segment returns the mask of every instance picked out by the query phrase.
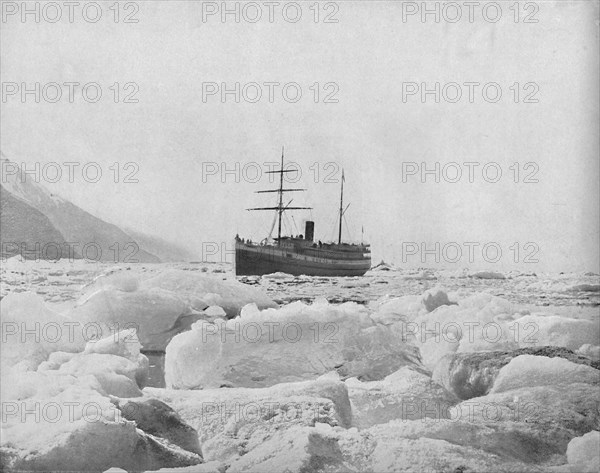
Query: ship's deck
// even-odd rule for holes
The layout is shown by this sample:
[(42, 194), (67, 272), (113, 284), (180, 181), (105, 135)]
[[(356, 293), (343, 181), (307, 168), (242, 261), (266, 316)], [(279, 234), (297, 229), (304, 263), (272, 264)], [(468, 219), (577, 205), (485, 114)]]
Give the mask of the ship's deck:
[(243, 247), (255, 249), (266, 252), (291, 252), (297, 255), (303, 255), (316, 258), (336, 260), (344, 259), (351, 260), (359, 260), (370, 259), (370, 249), (369, 245), (362, 244), (334, 243), (320, 243), (297, 238), (284, 237), (280, 239), (279, 244), (265, 244), (237, 241), (235, 246), (239, 245)]

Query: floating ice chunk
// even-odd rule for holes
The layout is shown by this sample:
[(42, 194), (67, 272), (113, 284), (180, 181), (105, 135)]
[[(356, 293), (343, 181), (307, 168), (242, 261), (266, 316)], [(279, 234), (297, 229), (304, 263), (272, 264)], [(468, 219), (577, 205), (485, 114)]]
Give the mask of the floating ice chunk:
[(263, 280), (264, 279), (273, 280), (281, 280), (292, 279), (295, 277), (292, 275), (287, 273), (281, 272), (276, 272), (270, 274), (262, 275)]
[(132, 361), (136, 362), (140, 354), (140, 350), (141, 346), (135, 329), (127, 329), (97, 341), (89, 341), (84, 350), (84, 354), (96, 353), (99, 354), (108, 354), (115, 355), (126, 358)]
[[(241, 311), (240, 316), (243, 319), (249, 320), (252, 319), (256, 319), (261, 317), (261, 312), (257, 305), (253, 303), (244, 306)], [(314, 306), (315, 302), (313, 302)]]
[(69, 361), (80, 354), (75, 353), (59, 352), (61, 351), (51, 353), (46, 361), (42, 362), (38, 367), (38, 371), (56, 370), (63, 364)]
[[(4, 367), (2, 373), (2, 382), (0, 385), (2, 401), (20, 401), (32, 398), (49, 398), (57, 395), (71, 386), (78, 384), (78, 380), (73, 376), (59, 375), (53, 372), (45, 372), (26, 370), (21, 370), (17, 367)], [(93, 379), (93, 387), (100, 389), (99, 383)]]
[(520, 355), (512, 360), (501, 369), (490, 392), (497, 393), (525, 387), (559, 385), (577, 383), (600, 384), (600, 371), (587, 365), (576, 364), (562, 358), (550, 358), (542, 356), (526, 355)]
[(348, 472), (365, 471), (386, 472), (441, 471), (465, 471), (532, 472), (539, 471), (539, 464), (529, 464), (511, 456), (512, 450), (517, 450), (516, 457), (525, 450), (523, 438), (537, 447), (543, 442), (532, 442), (519, 432), (513, 433), (464, 423), (457, 428), (458, 434), (453, 435), (454, 422), (432, 421), (395, 421), (373, 427), (365, 431), (348, 430), (317, 424), (313, 427), (299, 427), (274, 436), (233, 463), (227, 471), (248, 472), (285, 471), (291, 473), (310, 471)]
[(202, 456), (197, 431), (183, 421), (179, 415), (169, 406), (163, 402), (156, 399), (138, 400), (126, 400), (112, 399), (113, 402), (121, 412), (123, 417), (128, 420), (135, 421), (137, 426), (145, 432), (166, 439), (171, 443), (191, 452)]
[(28, 372), (22, 381), (30, 381), (27, 389), (27, 383), (18, 381), (16, 384), (21, 392), (20, 397), (29, 391), (28, 397), (50, 397), (58, 394), (71, 385), (80, 384), (83, 379), (87, 380), (84, 384), (88, 388), (104, 395), (114, 395), (124, 397), (132, 397), (141, 395), (139, 388), (144, 386), (148, 377), (149, 363), (147, 358), (139, 352), (140, 345), (135, 338), (131, 339), (127, 337), (135, 337), (134, 332), (130, 331), (124, 331), (97, 342), (90, 342), (83, 353), (74, 354), (62, 352), (53, 352), (46, 361), (40, 364), (37, 372)]
[(461, 300), (456, 305), (440, 305), (431, 312), (423, 310), (412, 321), (403, 326), (405, 333), (402, 337), (419, 346), (425, 364), (431, 371), (445, 354), (460, 351), (492, 350), (517, 348), (517, 343), (510, 343), (510, 335), (507, 322), (502, 320), (513, 310), (512, 304), (503, 299), (486, 294), (478, 294)]
[(253, 305), (243, 309), (241, 317), (227, 321), (201, 322), (194, 324), (191, 331), (176, 336), (167, 347), (165, 363), (165, 377), (168, 388), (191, 389), (226, 386), (239, 387), (264, 387), (279, 383), (313, 379), (334, 369), (344, 377), (355, 376), (365, 379), (380, 379), (406, 365), (420, 368), (417, 349), (405, 342), (384, 326), (374, 324), (363, 307), (354, 303), (335, 305), (320, 301), (312, 305), (296, 302), (277, 310), (271, 309), (258, 311)]
[[(139, 341), (127, 339), (134, 332), (126, 331), (88, 345), (83, 353), (54, 352), (34, 371), (24, 363), (2, 369), (1, 397), (2, 401), (2, 436), (0, 440), (2, 455), (2, 467), (11, 471), (102, 471), (112, 467), (120, 467), (130, 471), (192, 465), (203, 461), (199, 455), (184, 450), (159, 436), (149, 435), (136, 427), (135, 423), (125, 421), (110, 400), (109, 394), (121, 397), (142, 396), (139, 387), (147, 375), (148, 359), (139, 353)], [(147, 411), (144, 418), (145, 426), (153, 426)], [(169, 439), (178, 438), (173, 431), (167, 431)]]
[(545, 346), (559, 346), (575, 350), (579, 349), (582, 345), (587, 344), (597, 345), (600, 338), (600, 320), (589, 320), (569, 318), (551, 315), (534, 314), (522, 316), (510, 324), (510, 329), (514, 337), (518, 342), (520, 347)]
[[(162, 288), (181, 295), (192, 295), (202, 298), (210, 305), (218, 305), (222, 307), (230, 318), (239, 315), (242, 307), (249, 303), (255, 303), (261, 309), (278, 307), (277, 305), (259, 289), (239, 282), (235, 280), (226, 280), (217, 277), (192, 273), (182, 270), (170, 269), (142, 282), (142, 288)], [(210, 293), (211, 297), (205, 298)]]
[(478, 423), (491, 423), (511, 422), (536, 426), (548, 433), (548, 436), (560, 446), (558, 453), (564, 453), (570, 440), (576, 435), (580, 435), (597, 428), (600, 417), (597, 398), (598, 385), (584, 383), (530, 386), (494, 393), (466, 400), (455, 406), (452, 419), (458, 417), (466, 421)]
[(439, 420), (448, 417), (448, 408), (455, 404), (458, 400), (430, 378), (409, 368), (404, 367), (380, 381), (360, 382), (355, 378), (351, 378), (346, 381), (353, 410), (353, 425), (361, 429), (388, 422), (393, 419), (411, 420), (432, 417)]
[(595, 361), (600, 361), (600, 346), (596, 345), (594, 346), (590, 344), (583, 344), (576, 352), (591, 359)]
[(223, 302), (223, 299), (220, 294), (218, 294), (209, 292), (202, 295), (202, 300), (209, 306), (215, 306)]
[[(94, 422), (82, 419), (73, 422), (57, 423), (28, 421), (10, 425), (3, 431), (2, 446), (7, 453), (3, 459), (4, 465), (8, 470), (29, 471), (103, 471), (113, 467), (123, 468), (127, 471), (155, 470), (165, 466), (186, 466), (202, 463), (201, 457), (178, 447), (161, 441), (155, 437), (147, 435), (132, 422), (115, 422), (101, 418)], [(19, 446), (16, 450), (13, 445)]]
[(370, 268), (370, 271), (397, 271), (397, 269), (392, 265), (387, 263), (382, 260), (380, 263)]
[(231, 464), (227, 471), (231, 473), (254, 472), (276, 472), (299, 473), (307, 471), (314, 471), (316, 465), (325, 470), (337, 471), (343, 466), (343, 458), (337, 444), (336, 438), (323, 430), (314, 428), (300, 427), (277, 433), (267, 441), (259, 445), (254, 449)]
[(209, 316), (222, 318), (226, 317), (226, 314), (222, 307), (218, 306), (210, 306), (204, 310), (204, 313)]
[(506, 313), (515, 313), (515, 306), (506, 299), (487, 293), (477, 293), (458, 301), (459, 306), (462, 308), (475, 308), (489, 312), (494, 315)]
[(429, 369), (433, 371), (441, 359), (447, 355), (456, 352), (461, 344), (458, 341), (447, 338), (431, 338), (419, 345), (422, 360), (424, 365)]
[(123, 271), (123, 267), (118, 266), (105, 270), (102, 274), (98, 276), (90, 283), (84, 287), (84, 294), (90, 295), (95, 292), (107, 289), (115, 289), (126, 292), (133, 292), (139, 289), (140, 281), (138, 276), (129, 272)]
[(600, 468), (600, 431), (592, 431), (580, 437), (574, 438), (569, 444), (567, 450), (567, 455), (568, 463), (576, 467), (578, 472), (585, 473), (589, 472), (592, 473), (598, 472)]
[(131, 397), (142, 396), (138, 386), (138, 382), (142, 385), (147, 378), (148, 362), (146, 357), (140, 355), (139, 363), (135, 363), (125, 358), (115, 355), (91, 353), (93, 354), (84, 354), (73, 358), (60, 366), (57, 373), (70, 375), (76, 377), (81, 377), (92, 374), (99, 382), (102, 387), (102, 393), (106, 395), (113, 395), (121, 397)]
[(3, 298), (0, 307), (0, 320), (2, 325), (3, 339), (1, 345), (0, 357), (3, 366), (12, 366), (18, 363), (24, 364), (31, 369), (35, 369), (40, 363), (48, 358), (49, 354), (55, 351), (77, 352), (82, 350), (85, 343), (81, 330), (73, 329), (77, 322), (48, 308), (41, 297), (31, 292), (12, 293)]
[(336, 371), (332, 370), (318, 377), (317, 380), (338, 381), (342, 380), (341, 379), (339, 373)]
[(263, 443), (278, 432), (300, 426), (312, 426), (317, 422), (346, 427), (350, 426), (352, 413), (345, 384), (334, 380), (318, 379), (320, 380), (295, 383), (286, 383), (264, 388), (251, 389), (245, 388), (195, 390), (169, 390), (150, 388), (144, 390), (145, 395), (160, 399), (172, 406), (183, 419), (198, 431), (204, 458), (209, 461), (213, 460), (230, 461)]
[(375, 312), (370, 316), (374, 321), (388, 325), (390, 323), (400, 320), (406, 321), (405, 320), (414, 318), (424, 309), (421, 296), (417, 295), (410, 295), (390, 299), (386, 298), (378, 302), (375, 307)]
[(189, 306), (176, 294), (171, 291), (158, 288), (142, 289), (132, 292), (124, 292), (117, 289), (109, 288), (94, 292), (89, 297), (82, 299), (69, 315), (82, 324), (86, 331), (86, 336), (93, 339), (104, 338), (124, 329), (134, 328), (142, 345), (145, 350), (164, 350), (168, 342), (175, 334), (188, 329), (192, 323), (200, 319), (200, 315), (191, 310)]
[[(428, 439), (445, 441), (456, 447), (466, 447), (480, 452), (483, 459), (494, 459), (503, 463), (499, 471), (527, 471), (527, 467), (523, 465), (513, 469), (509, 465), (513, 462), (536, 463), (536, 467), (553, 455), (562, 452), (562, 443), (542, 429), (525, 423), (497, 422), (480, 423), (470, 422), (466, 419), (457, 418), (455, 413), (451, 420), (430, 418), (419, 420), (393, 420), (388, 423), (375, 426), (366, 431), (370, 440), (387, 446), (398, 445), (394, 450), (407, 440)], [(498, 471), (498, 468), (482, 470), (474, 468), (470, 471)], [(457, 471), (454, 469), (434, 469), (430, 471)], [(444, 451), (430, 453), (435, 457), (442, 455)], [(414, 471), (416, 465), (411, 465), (410, 471)]]
[(550, 358), (559, 357), (573, 362), (590, 366), (592, 364), (590, 360), (578, 355), (563, 347), (534, 347), (508, 351), (495, 351), (468, 353), (461, 352), (447, 355), (437, 363), (433, 372), (433, 380), (439, 383), (462, 399), (467, 399), (486, 395), (492, 387), (496, 378), (502, 367), (506, 366), (511, 360), (521, 355), (529, 355), (542, 356)]
[[(426, 311), (424, 303), (422, 308), (418, 309), (412, 296), (383, 301), (379, 305), (371, 306), (375, 311), (371, 316), (374, 321), (388, 326), (403, 339), (413, 343), (420, 348), (424, 363), (429, 369), (433, 370), (438, 361), (446, 354), (455, 352), (510, 351), (520, 348), (551, 346), (563, 347), (575, 350), (587, 343), (597, 345), (600, 335), (600, 320), (573, 319), (556, 316), (537, 314), (532, 315), (503, 298), (484, 293), (477, 294), (458, 300), (458, 304), (442, 305), (433, 304), (435, 297), (427, 292), (422, 299), (432, 302), (431, 308), (436, 307), (430, 312)], [(436, 293), (446, 302), (442, 292)]]
[(505, 458), (482, 449), (473, 448), (469, 445), (457, 445), (452, 438), (445, 440), (429, 438), (401, 438), (390, 434), (381, 437), (375, 436), (376, 444), (370, 457), (371, 466), (367, 471), (386, 472), (414, 471), (441, 472), (457, 472), (462, 471), (485, 472), (517, 472), (521, 473), (539, 471), (538, 467), (510, 459)]

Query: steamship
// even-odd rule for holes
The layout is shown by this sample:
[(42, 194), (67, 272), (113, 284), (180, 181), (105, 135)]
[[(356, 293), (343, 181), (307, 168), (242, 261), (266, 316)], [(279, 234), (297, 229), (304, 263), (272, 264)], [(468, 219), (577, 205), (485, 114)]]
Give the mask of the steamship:
[(352, 244), (342, 242), (342, 220), (346, 209), (343, 205), (344, 177), (342, 172), (340, 197), (338, 241), (329, 243), (314, 242), (314, 222), (306, 221), (304, 235), (295, 236), (282, 236), (282, 216), (285, 211), (307, 209), (312, 207), (291, 207), (291, 201), (284, 205), (283, 194), (287, 192), (298, 192), (306, 189), (287, 189), (283, 187), (283, 177), (285, 172), (298, 172), (294, 169), (284, 170), (284, 158), (282, 149), (281, 169), (267, 172), (279, 174), (279, 189), (257, 191), (257, 193), (278, 193), (278, 204), (273, 207), (263, 207), (246, 209), (252, 211), (275, 211), (278, 224), (277, 238), (271, 238), (272, 228), (270, 235), (258, 244), (235, 235), (235, 275), (260, 275), (280, 272), (296, 275), (323, 276), (362, 276), (370, 269), (371, 263), (370, 244)]

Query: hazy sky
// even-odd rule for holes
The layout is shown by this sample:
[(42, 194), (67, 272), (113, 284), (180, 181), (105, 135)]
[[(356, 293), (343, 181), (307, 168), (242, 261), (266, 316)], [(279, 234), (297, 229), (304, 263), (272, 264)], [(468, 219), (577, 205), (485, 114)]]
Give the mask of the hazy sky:
[[(54, 24), (47, 21), (57, 15), (50, 7), (40, 13), (40, 22), (3, 6), (1, 45), (3, 96), (1, 126), (3, 154), (18, 163), (80, 162), (71, 184), (65, 166), (60, 181), (45, 186), (105, 220), (161, 236), (201, 252), (203, 242), (229, 242), (236, 233), (259, 240), (269, 232), (271, 213), (244, 211), (248, 207), (273, 205), (275, 194), (253, 194), (254, 190), (273, 188), (266, 173), (256, 184), (242, 178), (255, 178), (255, 165), (278, 161), (284, 144), (287, 161), (298, 163), (303, 174), (291, 187), (308, 187), (308, 192), (291, 195), (294, 205), (312, 205), (314, 211), (293, 213), (298, 228), (307, 217), (316, 220), (316, 237), (325, 240), (335, 235), (340, 169), (345, 168), (349, 238), (371, 241), (374, 261), (383, 258), (401, 265), (510, 269), (599, 271), (598, 2), (581, 1), (521, 3), (520, 22), (515, 22), (514, 2), (499, 2), (503, 16), (493, 24), (494, 9), (475, 8), (472, 22), (462, 1), (462, 19), (450, 24), (457, 11), (445, 10), (436, 24), (434, 16), (404, 15), (422, 2), (348, 1), (318, 4), (319, 22), (315, 22), (315, 2), (301, 2), (302, 17), (293, 24), (297, 9), (287, 1), (273, 7), (273, 22), (269, 21), (269, 5), (259, 2), (242, 10), (238, 24), (234, 16), (204, 15), (222, 2), (146, 1), (120, 7), (118, 24), (108, 2), (100, 2), (103, 16), (95, 23), (84, 20), (80, 6), (69, 23), (68, 8), (61, 1), (63, 18)], [(95, 104), (85, 101), (79, 85), (71, 104), (67, 86), (61, 86), (63, 98), (51, 104), (57, 90), (49, 85), (37, 104), (33, 93), (22, 98), (10, 82), (33, 89), (35, 83), (98, 83), (103, 95)], [(259, 83), (264, 96), (253, 104), (256, 88), (249, 85), (239, 97), (204, 94), (208, 82), (227, 85)], [(457, 88), (447, 85), (436, 104), (434, 95), (405, 95), (413, 83), (433, 89), (435, 84), (459, 83), (463, 96), (453, 104)], [(85, 182), (82, 165), (97, 162), (103, 173), (98, 183)], [(420, 243), (434, 250), (436, 241), (448, 251), (435, 265), (434, 256), (421, 254)], [(418, 168), (435, 169), (435, 162), (447, 173), (422, 179)], [(296, 103), (293, 85), (284, 99), (282, 85), (295, 82), (303, 94)], [(208, 175), (217, 165), (234, 171), (237, 162), (241, 173)], [(136, 163), (135, 183), (122, 182), (135, 168), (125, 163)], [(137, 103), (122, 103), (135, 86)], [(456, 169), (446, 164), (458, 162), (463, 175), (455, 183)], [(479, 83), (470, 104), (468, 83)], [(269, 102), (269, 82), (280, 82)], [(263, 17), (253, 24), (256, 6), (261, 8)], [(481, 91), (485, 83), (497, 83), (484, 96)], [(494, 263), (494, 248), (500, 247), (503, 256)], [(119, 83), (119, 103), (115, 103), (114, 83)], [(497, 103), (491, 103), (497, 88), (503, 93)], [(491, 183), (498, 167), (503, 171), (498, 182)], [(138, 23), (122, 23), (128, 12)], [(117, 184), (112, 166), (116, 162), (120, 170)], [(474, 262), (469, 263), (468, 246), (474, 248)], [(485, 258), (481, 247), (494, 243)], [(455, 247), (462, 247), (462, 257), (456, 259)], [(323, 103), (329, 94), (338, 103)], [(88, 7), (88, 20), (98, 13)], [(538, 263), (523, 262), (531, 254)], [(338, 23), (323, 22), (328, 14)], [(324, 182), (331, 172), (334, 182)]]

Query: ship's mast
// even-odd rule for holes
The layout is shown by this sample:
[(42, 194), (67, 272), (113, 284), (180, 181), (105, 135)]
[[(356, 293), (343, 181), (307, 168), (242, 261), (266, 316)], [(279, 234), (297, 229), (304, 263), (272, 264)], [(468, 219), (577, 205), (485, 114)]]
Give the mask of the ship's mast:
[(344, 175), (344, 171), (342, 170), (341, 191), (340, 197), (339, 218), (339, 229), (338, 240), (338, 244), (341, 244), (342, 228), (343, 210), (343, 197)]
[(339, 219), (339, 227), (338, 240), (338, 244), (341, 244), (342, 230), (342, 223), (343, 217), (350, 204), (348, 204), (344, 210), (343, 205), (343, 195), (344, 185), (345, 179), (344, 172), (342, 169), (341, 190), (340, 196)]
[(277, 241), (279, 245), (281, 238), (282, 216), (283, 212), (287, 210), (308, 209), (312, 209), (312, 207), (290, 207), (291, 201), (286, 205), (283, 204), (283, 193), (288, 192), (305, 191), (305, 189), (283, 189), (283, 175), (287, 172), (298, 172), (294, 169), (284, 170), (284, 149), (282, 146), (281, 166), (280, 170), (272, 171), (266, 171), (266, 173), (276, 173), (280, 175), (280, 184), (278, 189), (258, 191), (255, 193), (264, 193), (277, 192), (279, 197), (277, 206), (273, 207), (251, 208), (246, 210), (276, 210), (278, 215), (278, 237)]
[(284, 147), (282, 147), (281, 165), (280, 172), (279, 200), (278, 211), (278, 241), (280, 240), (281, 236), (282, 212), (283, 214), (283, 174), (284, 168), (283, 164), (284, 156)]

